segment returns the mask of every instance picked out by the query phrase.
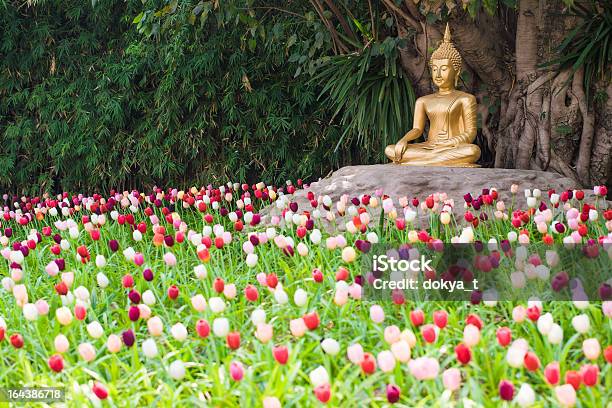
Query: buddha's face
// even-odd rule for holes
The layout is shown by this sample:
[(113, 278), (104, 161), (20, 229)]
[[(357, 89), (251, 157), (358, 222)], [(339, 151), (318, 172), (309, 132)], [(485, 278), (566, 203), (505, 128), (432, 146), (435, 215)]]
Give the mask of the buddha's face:
[(431, 61), (432, 78), (434, 83), (437, 87), (442, 88), (454, 88), (455, 82), (456, 73), (451, 63), (450, 59), (435, 59)]

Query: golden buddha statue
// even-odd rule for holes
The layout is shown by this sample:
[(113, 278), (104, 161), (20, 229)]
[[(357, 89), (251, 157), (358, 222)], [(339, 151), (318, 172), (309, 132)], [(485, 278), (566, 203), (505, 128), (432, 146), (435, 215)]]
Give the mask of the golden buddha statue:
[[(439, 88), (437, 93), (424, 96), (417, 99), (415, 105), (413, 128), (394, 145), (390, 145), (385, 148), (385, 155), (396, 164), (421, 166), (478, 167), (475, 163), (480, 156), (480, 150), (477, 145), (472, 144), (476, 137), (477, 129), (477, 102), (474, 96), (456, 89), (463, 60), (451, 41), (450, 31), (447, 23), (443, 41), (437, 50), (433, 52), (430, 61), (431, 73), (434, 84)], [(409, 142), (418, 138), (423, 134), (427, 118), (429, 121), (429, 132), (426, 142), (409, 144)]]

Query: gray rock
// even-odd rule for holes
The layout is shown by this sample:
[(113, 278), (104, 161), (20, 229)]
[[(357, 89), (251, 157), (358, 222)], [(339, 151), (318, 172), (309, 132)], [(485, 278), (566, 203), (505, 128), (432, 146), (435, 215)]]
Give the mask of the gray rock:
[[(312, 209), (306, 195), (311, 190), (316, 196), (329, 195), (335, 203), (343, 194), (347, 194), (352, 198), (364, 194), (375, 195), (376, 189), (393, 198), (397, 206), (399, 197), (418, 198), (421, 202), (429, 195), (436, 192), (444, 192), (455, 201), (455, 214), (463, 212), (464, 194), (471, 193), (474, 198), (481, 194), (483, 188), (496, 188), (499, 194), (499, 200), (504, 200), (508, 208), (512, 200), (510, 189), (513, 184), (519, 185), (515, 200), (515, 208), (526, 208), (524, 189), (541, 189), (543, 197), (547, 197), (548, 189), (555, 189), (557, 193), (570, 189), (581, 189), (574, 181), (552, 172), (525, 170), (489, 168), (421, 167), (403, 166), (392, 164), (380, 164), (343, 167), (326, 178), (310, 184), (306, 189), (298, 190), (290, 199), (298, 203), (298, 212)], [(272, 206), (262, 212), (265, 218), (272, 214), (279, 215), (279, 210)], [(591, 202), (594, 196), (591, 188), (585, 191), (586, 200)], [(609, 202), (599, 200), (601, 204), (609, 206)]]

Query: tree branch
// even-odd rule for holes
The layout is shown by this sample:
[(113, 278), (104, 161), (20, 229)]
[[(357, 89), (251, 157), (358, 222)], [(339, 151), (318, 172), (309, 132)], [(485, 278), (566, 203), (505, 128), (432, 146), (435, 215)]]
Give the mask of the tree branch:
[(339, 21), (340, 25), (341, 25), (343, 30), (346, 32), (347, 36), (350, 36), (353, 40), (357, 41), (357, 39), (354, 33), (351, 29), (349, 25), (347, 24), (346, 20), (339, 10), (333, 2), (332, 0), (324, 0), (327, 5)]
[(388, 9), (396, 14), (400, 16), (412, 27), (419, 32), (421, 31), (421, 27), (419, 23), (413, 18), (407, 14), (399, 7), (394, 4), (393, 0), (383, 0), (383, 2)]

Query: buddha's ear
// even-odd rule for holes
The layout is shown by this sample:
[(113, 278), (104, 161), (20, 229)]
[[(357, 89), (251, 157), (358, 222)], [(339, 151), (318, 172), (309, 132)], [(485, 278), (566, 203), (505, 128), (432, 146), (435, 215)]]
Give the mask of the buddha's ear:
[(455, 79), (455, 88), (459, 87), (458, 86), (459, 79), (461, 74), (461, 71), (457, 72), (454, 79)]

